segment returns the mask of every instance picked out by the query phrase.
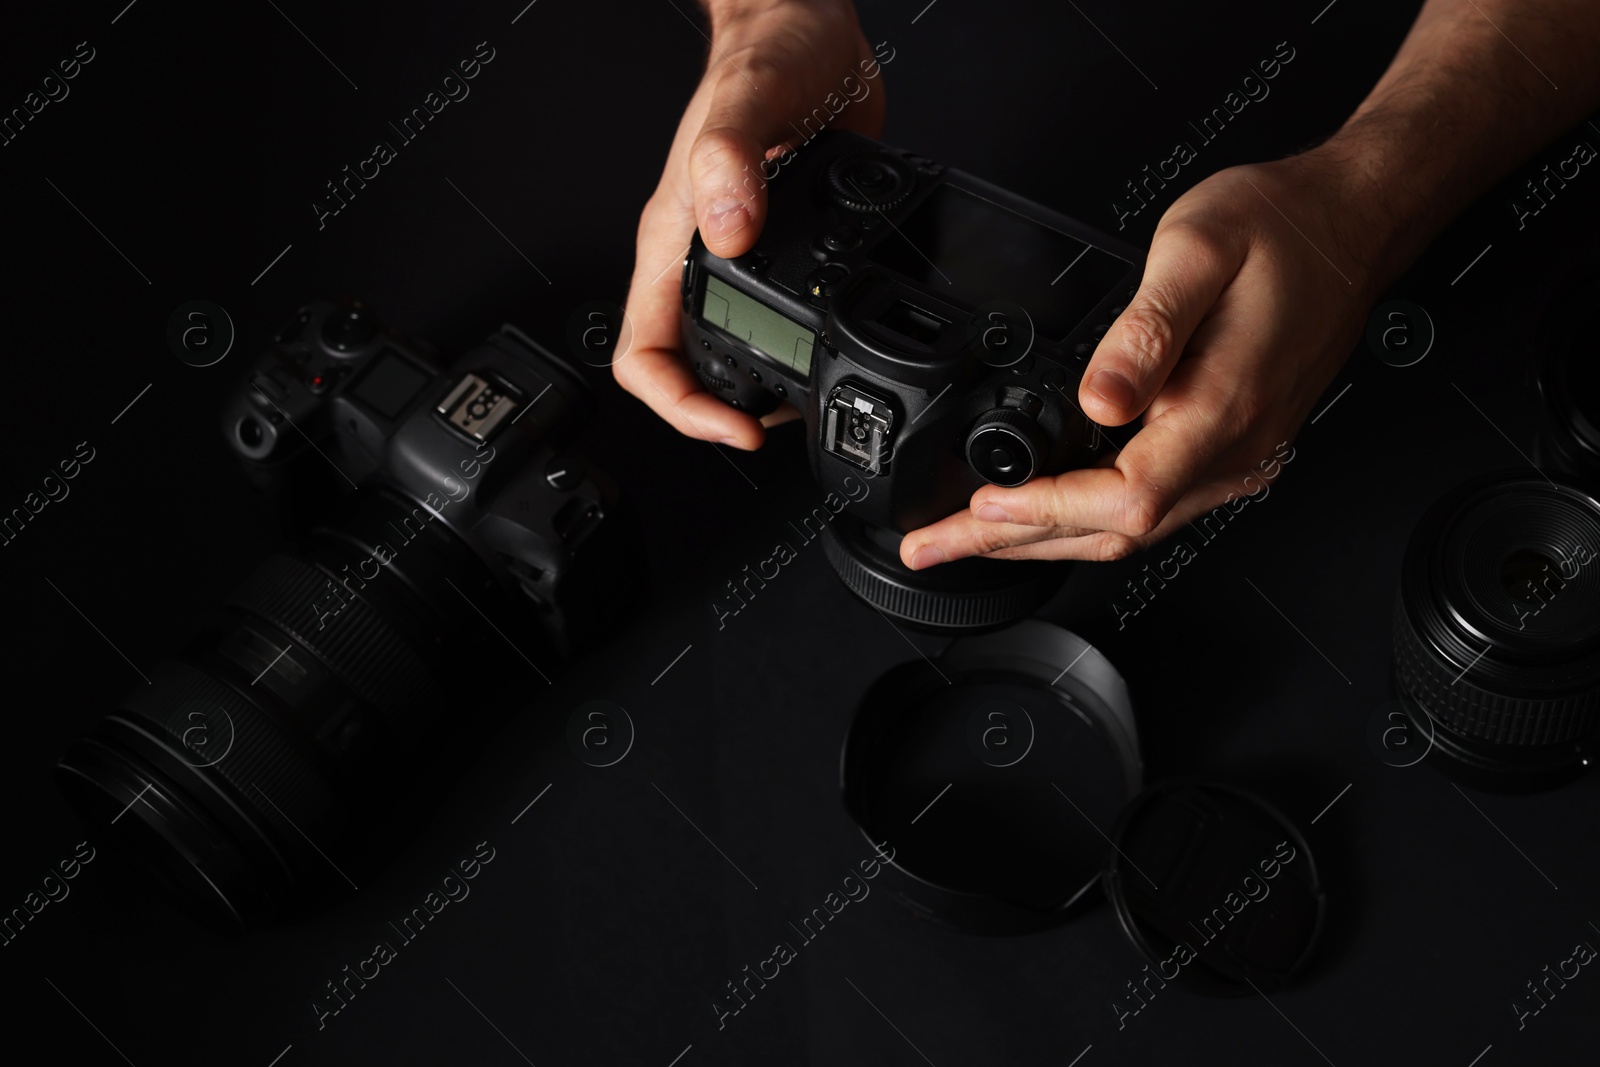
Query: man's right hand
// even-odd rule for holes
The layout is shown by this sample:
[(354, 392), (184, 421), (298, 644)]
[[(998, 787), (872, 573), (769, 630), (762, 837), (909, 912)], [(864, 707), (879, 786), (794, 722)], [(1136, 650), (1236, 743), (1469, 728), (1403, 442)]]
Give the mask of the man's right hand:
[(712, 31), (708, 68), (678, 127), (661, 180), (641, 215), (627, 310), (628, 331), (613, 369), (618, 382), (685, 435), (752, 450), (765, 439), (762, 422), (725, 404), (706, 391), (680, 352), (680, 285), (683, 259), (697, 227), (711, 253), (727, 258), (743, 254), (755, 244), (765, 219), (767, 200), (762, 166), (770, 177), (782, 152), (800, 148), (822, 122), (876, 137), (883, 127), (884, 95), (878, 62), (863, 36), (850, 0), (709, 0)]

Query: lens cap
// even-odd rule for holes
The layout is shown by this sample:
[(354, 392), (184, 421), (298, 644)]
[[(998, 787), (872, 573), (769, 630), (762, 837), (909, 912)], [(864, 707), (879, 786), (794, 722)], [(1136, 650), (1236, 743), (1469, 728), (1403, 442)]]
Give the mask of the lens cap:
[(1128, 937), (1152, 963), (1159, 978), (1191, 991), (1214, 995), (1246, 995), (1255, 987), (1281, 988), (1309, 957), (1324, 924), (1325, 898), (1310, 850), (1300, 832), (1273, 806), (1246, 791), (1220, 783), (1184, 780), (1162, 783), (1145, 791), (1124, 809), (1112, 835), (1115, 847), (1105, 879), (1106, 892)]
[(1326, 901), (1308, 844), (1286, 817), (1265, 801), (1231, 785), (1183, 778), (1144, 789), (1137, 732), (1125, 682), (1108, 660), (1082, 637), (1032, 618), (1001, 631), (956, 639), (931, 664), (918, 660), (890, 669), (863, 694), (845, 744), (841, 772), (845, 806), (871, 842), (887, 846), (890, 893), (921, 917), (968, 934), (1020, 934), (1058, 926), (1091, 904), (1102, 885), (1125, 934), (1163, 981), (1202, 994), (1225, 995), (1280, 988), (1309, 958), (1322, 928)]

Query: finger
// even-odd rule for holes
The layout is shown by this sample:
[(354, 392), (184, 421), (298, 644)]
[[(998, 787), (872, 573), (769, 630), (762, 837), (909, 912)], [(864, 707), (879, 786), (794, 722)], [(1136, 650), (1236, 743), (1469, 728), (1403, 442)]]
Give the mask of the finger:
[(1230, 429), (1232, 405), (1205, 396), (1179, 406), (1171, 407), (1132, 438), (1111, 467), (1080, 469), (1013, 488), (986, 486), (974, 493), (970, 510), (977, 520), (1008, 526), (1040, 528), (1073, 527), (1145, 538), (1156, 532), (1171, 509), (1205, 476), (1236, 431)]
[(1099, 344), (1084, 374), (1078, 395), (1087, 416), (1103, 425), (1122, 425), (1138, 417), (1162, 386), (1190, 340), (1242, 263), (1244, 252), (1243, 239), (1231, 233), (1218, 237), (1208, 228), (1189, 221), (1164, 221), (1154, 236), (1139, 289)]
[(704, 123), (691, 148), (688, 165), (698, 227), (709, 251), (726, 259), (743, 254), (753, 246), (765, 221), (767, 205), (766, 184), (777, 173), (778, 165), (767, 158), (769, 147), (787, 140), (794, 132), (787, 121), (799, 107), (798, 87), (809, 81), (802, 71), (783, 70), (778, 64), (744, 61), (733, 56), (716, 83)]
[(1107, 562), (1126, 558), (1143, 546), (1140, 541), (1124, 535), (1102, 531), (1079, 536), (1063, 537), (1003, 548), (987, 554), (985, 558), (1020, 560), (1073, 560), (1099, 562)]
[(1058, 527), (1039, 527), (1052, 533), (1051, 537), (1017, 542), (985, 554), (987, 558), (1108, 561), (1122, 559), (1143, 548), (1163, 542), (1197, 519), (1202, 519), (1209, 529), (1220, 529), (1245, 506), (1234, 502), (1247, 497), (1252, 501), (1264, 500), (1263, 484), (1272, 481), (1260, 473), (1249, 471), (1211, 480), (1191, 490), (1168, 511), (1156, 528), (1140, 538), (1108, 531), (1065, 530)]
[(981, 521), (965, 510), (929, 526), (906, 534), (900, 545), (901, 561), (912, 570), (923, 570), (938, 564), (972, 556), (986, 555), (1009, 547), (1058, 538), (1092, 534), (1099, 531), (1071, 528), (1019, 526)]
[(763, 427), (771, 428), (780, 425), (799, 419), (802, 415), (794, 405), (787, 403), (783, 403), (774, 411), (761, 417), (759, 421)]
[(628, 298), (626, 336), (612, 367), (617, 382), (683, 434), (747, 449), (757, 448), (765, 437), (760, 422), (711, 396), (679, 356), (681, 266), (695, 225), (690, 204), (658, 191), (641, 216), (634, 273)]

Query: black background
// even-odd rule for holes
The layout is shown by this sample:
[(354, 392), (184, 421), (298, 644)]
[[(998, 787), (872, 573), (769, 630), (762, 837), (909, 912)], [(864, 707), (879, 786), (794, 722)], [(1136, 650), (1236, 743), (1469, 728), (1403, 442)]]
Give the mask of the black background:
[[(1360, 349), (1327, 397), (1354, 386), (1300, 438), (1289, 475), (1119, 633), (1109, 601), (1154, 555), (1078, 570), (1050, 614), (1100, 646), (1131, 681), (1151, 777), (1196, 772), (1259, 788), (1306, 827), (1331, 891), (1331, 922), (1316, 966), (1292, 992), (1220, 1002), (1166, 990), (1119, 1033), (1110, 1003), (1143, 965), (1105, 909), (1049, 934), (989, 941), (926, 928), (879, 893), (850, 908), (722, 1032), (709, 1004), (868, 852), (837, 799), (837, 753), (856, 696), (886, 667), (915, 657), (907, 639), (845, 593), (810, 548), (720, 632), (709, 604), (728, 578), (767, 555), (786, 522), (817, 504), (793, 425), (752, 456), (680, 439), (612, 385), (583, 448), (625, 484), (648, 521), (652, 600), (613, 643), (557, 680), (463, 696), (461, 729), (485, 701), (512, 702), (520, 713), (383, 876), (316, 921), (232, 943), (195, 930), (98, 858), (0, 954), (10, 1060), (153, 1064), (282, 1062), (520, 1063), (625, 1064), (706, 1064), (1069, 1064), (1136, 1063), (1444, 1063), (1571, 1063), (1591, 1059), (1599, 979), (1584, 973), (1519, 1033), (1509, 1001), (1594, 930), (1600, 797), (1590, 782), (1525, 799), (1461, 792), (1429, 769), (1385, 767), (1364, 737), (1387, 692), (1388, 613), (1407, 530), (1430, 500), (1473, 472), (1524, 465), (1539, 415), (1527, 374), (1533, 324), (1600, 216), (1587, 173), (1519, 232), (1506, 183), (1462, 216), (1395, 290), (1428, 309), (1439, 337), (1426, 361), (1401, 370)], [(580, 303), (624, 296), (635, 225), (707, 51), (686, 0), (544, 0), (486, 5), (177, 3), (115, 0), (8, 14), (0, 103), (7, 110), (82, 39), (97, 56), (0, 156), (8, 324), (2, 506), (7, 511), (83, 439), (97, 457), (1, 554), (8, 612), (1, 808), (8, 828), (0, 906), (8, 912), (84, 835), (49, 782), (48, 767), (79, 730), (170, 650), (272, 543), (218, 434), (217, 409), (263, 341), (307, 297), (353, 294), (389, 323), (453, 351), (509, 319), (556, 347)], [(1112, 198), (1283, 40), (1297, 58), (1127, 231), (1142, 241), (1181, 185), (1228, 164), (1284, 154), (1329, 133), (1384, 68), (1416, 7), (1361, 0), (1205, 5), (894, 3), (861, 4), (868, 39), (892, 44), (888, 139), (1110, 229)], [(462, 900), (319, 1033), (309, 1001), (483, 839), (498, 853)], [(497, 51), (471, 88), (319, 232), (310, 201), (483, 40)], [(225, 306), (240, 332), (233, 354), (212, 368), (186, 367), (165, 346), (167, 316), (197, 297)], [(620, 702), (639, 731), (628, 758), (605, 770), (583, 765), (564, 742), (567, 715), (589, 698)], [(1566, 156), (1579, 126), (1521, 172)]]

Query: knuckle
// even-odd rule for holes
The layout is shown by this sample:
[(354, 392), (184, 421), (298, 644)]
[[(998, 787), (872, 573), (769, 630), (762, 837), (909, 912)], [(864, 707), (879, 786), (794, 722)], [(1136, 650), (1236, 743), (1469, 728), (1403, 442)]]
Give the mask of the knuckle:
[(614, 379), (624, 390), (636, 396), (643, 397), (643, 385), (637, 361), (631, 361), (624, 358), (614, 362), (611, 367)]
[(1118, 534), (1108, 533), (1097, 539), (1093, 551), (1093, 560), (1101, 562), (1113, 562), (1125, 559), (1132, 555), (1138, 548), (1137, 542), (1132, 538)]
[(989, 526), (978, 527), (973, 536), (974, 546), (979, 554), (988, 554), (1011, 546), (1011, 540), (1006, 531)]
[(724, 170), (738, 167), (742, 158), (741, 143), (737, 132), (728, 127), (702, 129), (691, 148), (689, 158), (690, 173), (697, 180), (705, 180)]
[(1156, 487), (1148, 483), (1138, 483), (1130, 486), (1124, 495), (1119, 510), (1120, 532), (1135, 537), (1146, 537), (1157, 528), (1169, 509), (1164, 496)]
[(1220, 220), (1198, 211), (1163, 220), (1160, 235), (1170, 242), (1176, 242), (1182, 250), (1182, 258), (1186, 263), (1202, 270), (1208, 270), (1220, 267), (1232, 242), (1232, 231)]
[(1142, 375), (1165, 364), (1172, 358), (1175, 339), (1171, 320), (1163, 305), (1168, 303), (1160, 289), (1155, 289), (1144, 295), (1141, 302), (1128, 310), (1118, 324), (1120, 348), (1133, 360), (1136, 372)]

